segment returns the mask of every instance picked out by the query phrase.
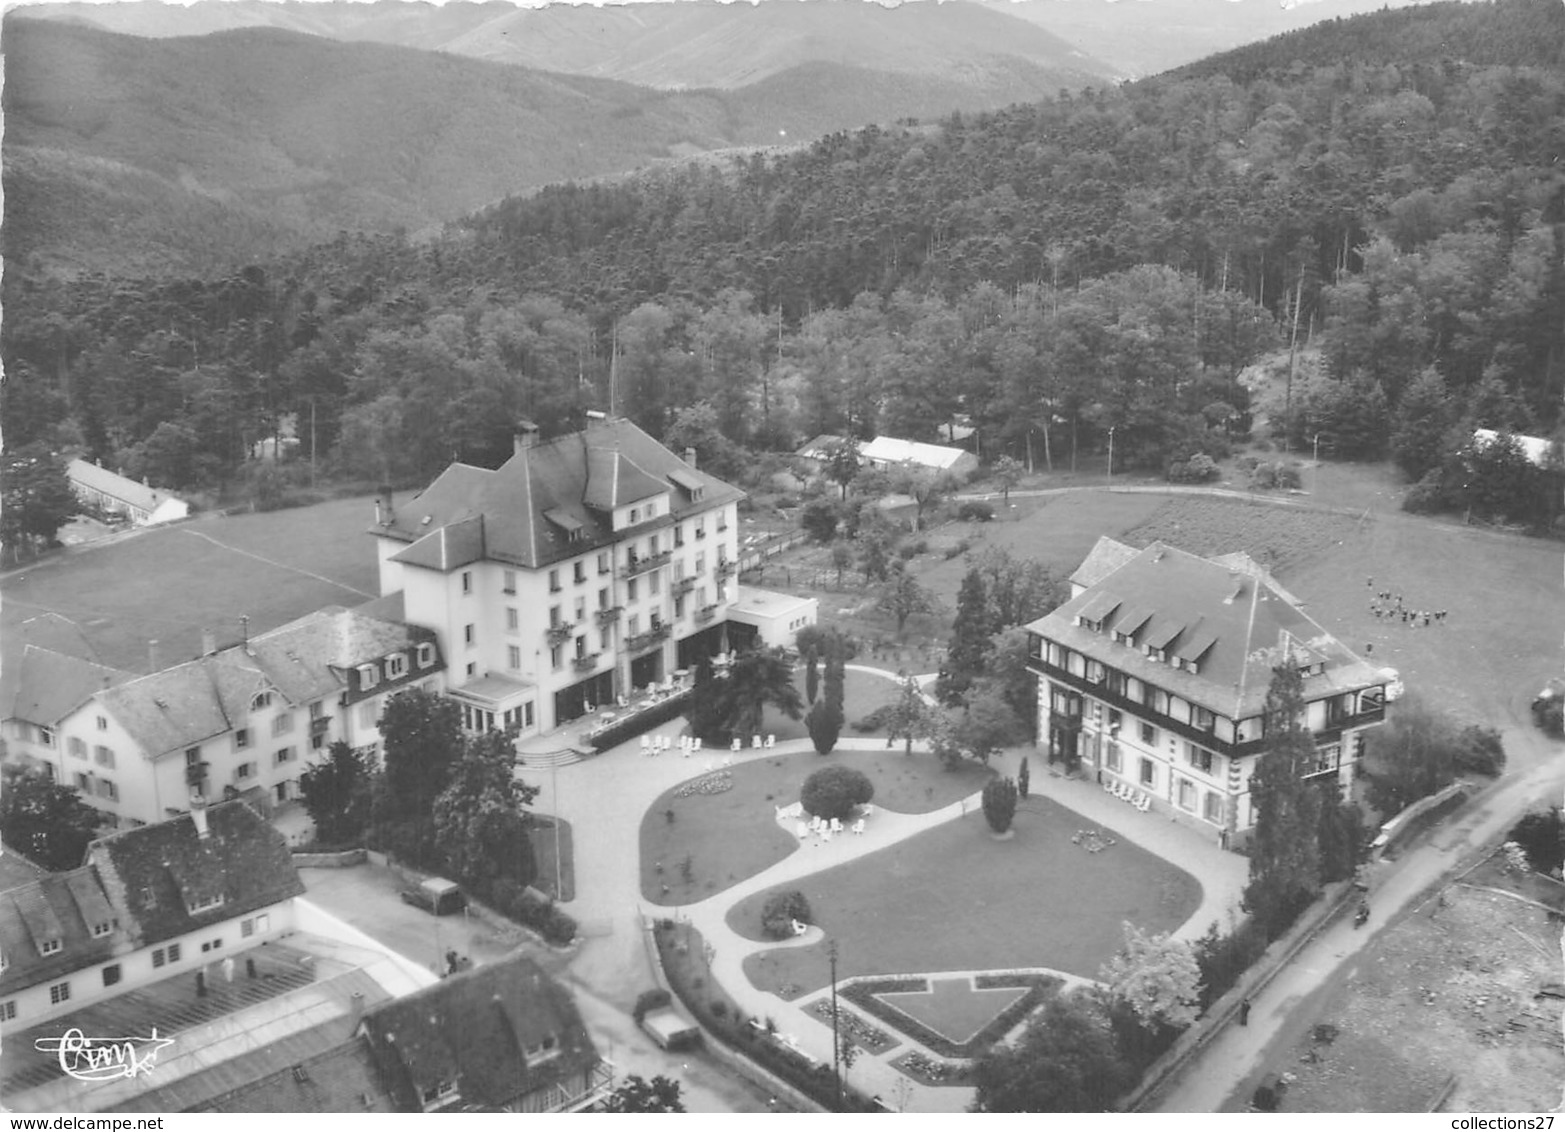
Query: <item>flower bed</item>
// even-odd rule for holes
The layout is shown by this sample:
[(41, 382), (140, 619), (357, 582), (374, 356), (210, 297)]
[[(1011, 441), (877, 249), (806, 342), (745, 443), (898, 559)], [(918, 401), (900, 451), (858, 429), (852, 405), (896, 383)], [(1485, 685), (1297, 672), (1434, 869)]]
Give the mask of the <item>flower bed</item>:
[(975, 984), (978, 989), (1026, 987), (1028, 992), (1001, 1011), (975, 1035), (963, 1042), (956, 1042), (880, 998), (881, 994), (929, 991), (928, 980), (921, 977), (904, 977), (861, 980), (839, 987), (839, 994), (874, 1017), (907, 1035), (936, 1053), (946, 1057), (968, 1059), (975, 1057), (1010, 1031), (1063, 984), (1054, 976), (1030, 972), (1005, 972), (978, 976)]
[(730, 771), (724, 770), (708, 774), (684, 784), (675, 791), (675, 798), (685, 798), (697, 795), (713, 795), (727, 792), (733, 788), (733, 777)]
[(932, 1086), (950, 1086), (967, 1084), (971, 1071), (969, 1066), (940, 1061), (915, 1050), (897, 1057), (889, 1062), (892, 1067), (921, 1084)]
[[(837, 1009), (837, 1020), (838, 1032), (874, 1056), (884, 1053), (901, 1043), (884, 1031), (872, 1025), (853, 1012), (845, 1009), (839, 1005)], [(809, 1004), (808, 1010), (819, 1018), (829, 1027), (832, 1023), (832, 1005), (829, 997), (822, 997)]]

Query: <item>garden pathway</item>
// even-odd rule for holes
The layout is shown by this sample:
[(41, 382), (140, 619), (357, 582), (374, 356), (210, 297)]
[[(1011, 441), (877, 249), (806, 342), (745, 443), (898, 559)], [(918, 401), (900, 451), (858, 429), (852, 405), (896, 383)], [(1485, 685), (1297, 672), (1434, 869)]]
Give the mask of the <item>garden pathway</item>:
[[(713, 974), (747, 1014), (774, 1018), (781, 1032), (796, 1035), (802, 1050), (828, 1064), (831, 1057), (831, 1030), (802, 1008), (752, 986), (742, 971), (745, 956), (777, 945), (746, 940), (727, 927), (726, 911), (747, 895), (874, 852), (979, 808), (978, 794), (931, 813), (912, 815), (877, 809), (862, 835), (841, 834), (828, 844), (805, 847), (765, 871), (699, 903), (675, 909), (645, 903), (640, 889), (639, 834), (644, 811), (663, 791), (706, 772), (708, 758), (728, 758), (727, 750), (684, 758), (677, 747), (654, 758), (640, 754), (638, 742), (618, 746), (584, 762), (547, 771), (525, 770), (522, 777), (541, 788), (536, 809), (566, 818), (575, 829), (576, 900), (562, 906), (582, 923), (583, 943), (571, 966), (573, 977), (627, 1011), (638, 993), (656, 984), (645, 924), (668, 915), (691, 921), (713, 948)], [(1119, 838), (1136, 843), (1199, 878), (1203, 899), (1196, 913), (1173, 934), (1180, 938), (1197, 939), (1214, 921), (1226, 922), (1245, 880), (1245, 861), (1189, 829), (1155, 813), (1142, 815), (1092, 784), (1049, 774), (1031, 749), (1002, 753), (991, 764), (1013, 777), (1023, 755), (1033, 756), (1032, 792), (1051, 798)], [(853, 1086), (907, 1111), (962, 1111), (971, 1100), (971, 1089), (918, 1086), (889, 1065), (886, 1058), (863, 1055), (850, 1072)], [(745, 749), (733, 755), (735, 762), (814, 752), (808, 740), (793, 740), (762, 750)], [(884, 749), (884, 738), (845, 737), (838, 742), (842, 749)], [(677, 737), (684, 720), (674, 720), (655, 732)], [(905, 1039), (888, 1057), (919, 1047)], [(887, 670), (853, 667), (894, 679)], [(758, 812), (757, 821), (775, 820)]]

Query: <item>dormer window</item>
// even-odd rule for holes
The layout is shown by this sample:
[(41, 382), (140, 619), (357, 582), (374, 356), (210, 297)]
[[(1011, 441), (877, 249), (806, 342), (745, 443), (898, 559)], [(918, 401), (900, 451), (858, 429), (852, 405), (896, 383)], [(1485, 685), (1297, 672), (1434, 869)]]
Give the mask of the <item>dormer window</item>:
[(59, 953), (63, 948), (63, 942), (58, 938), (51, 938), (43, 940), (39, 943), (38, 948), (41, 956), (49, 956)]
[(405, 654), (398, 653), (386, 658), (387, 679), (397, 679), (407, 674), (407, 659)]
[(538, 1044), (525, 1047), (524, 1054), (527, 1065), (532, 1066), (540, 1063), (558, 1055), (560, 1051), (559, 1045), (554, 1035), (549, 1033)]
[(91, 933), (94, 938), (100, 938), (109, 935), (113, 929), (111, 923), (105, 922), (93, 924), (91, 928)]
[(633, 525), (640, 521), (640, 508), (631, 508), (629, 515), (629, 523)]
[(1149, 659), (1159, 663), (1165, 662), (1166, 656), (1164, 649), (1148, 646), (1146, 653)]
[(256, 711), (264, 709), (270, 706), (272, 702), (272, 696), (270, 692), (260, 692), (253, 696), (250, 705), (251, 711)]
[(219, 907), (226, 903), (223, 894), (211, 894), (206, 896), (193, 899), (187, 903), (187, 909), (191, 914)]
[(379, 683), (379, 674), (378, 667), (374, 664), (364, 664), (357, 667), (360, 680), (360, 685), (363, 690), (374, 687)]
[(435, 647), (428, 642), (417, 645), (417, 663), (419, 668), (427, 668), (435, 663)]
[(421, 1091), (424, 1111), (429, 1111), (450, 1103), (457, 1099), (458, 1095), (457, 1084), (453, 1081), (439, 1081)]

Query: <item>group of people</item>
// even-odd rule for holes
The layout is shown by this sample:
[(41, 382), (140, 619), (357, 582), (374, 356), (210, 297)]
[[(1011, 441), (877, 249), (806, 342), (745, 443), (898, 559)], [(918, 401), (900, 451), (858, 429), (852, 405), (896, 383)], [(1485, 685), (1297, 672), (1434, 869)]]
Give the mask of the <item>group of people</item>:
[[(1415, 628), (1421, 625), (1426, 628), (1443, 623), (1447, 615), (1447, 610), (1432, 611), (1411, 608), (1406, 605), (1403, 595), (1390, 590), (1383, 590), (1374, 592), (1374, 597), (1370, 604), (1370, 610), (1377, 620), (1388, 620), (1394, 623), (1399, 620), (1403, 624)], [(1372, 576), (1367, 579), (1367, 586), (1374, 591), (1375, 582)]]

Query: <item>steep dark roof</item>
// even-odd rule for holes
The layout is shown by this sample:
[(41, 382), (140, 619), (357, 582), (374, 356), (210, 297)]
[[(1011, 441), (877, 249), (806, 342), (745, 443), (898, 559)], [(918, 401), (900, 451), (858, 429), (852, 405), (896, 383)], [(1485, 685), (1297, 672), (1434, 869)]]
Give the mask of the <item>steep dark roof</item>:
[[(1297, 666), (1323, 665), (1303, 678), (1307, 700), (1384, 683), (1379, 670), (1363, 661), (1315, 621), (1259, 566), (1244, 556), (1227, 556), (1216, 562), (1156, 542), (1114, 567), (1104, 561), (1102, 539), (1093, 553), (1104, 573), (1087, 590), (1028, 627), (1030, 631), (1233, 720), (1251, 717), (1262, 711), (1274, 668), (1290, 657)], [(1147, 645), (1198, 664), (1195, 673), (1146, 656)], [(1132, 620), (1142, 625), (1130, 644), (1114, 640), (1114, 632), (1126, 633)], [(1102, 623), (1101, 632), (1076, 623), (1077, 619)]]
[[(0, 995), (44, 982), (131, 949), (127, 928), (111, 905), (95, 869), (88, 866), (68, 872), (43, 875), (31, 883), (0, 893), (0, 950), (8, 965), (0, 977)], [(45, 941), (58, 941), (61, 947), (46, 956), (38, 948)], [(93, 936), (92, 925), (110, 925), (107, 935)]]
[(447, 571), (481, 558), (535, 569), (617, 542), (612, 526), (612, 509), (666, 492), (674, 519), (738, 500), (742, 491), (691, 466), (629, 421), (613, 420), (594, 425), (587, 430), (522, 449), (494, 472), (456, 463), (448, 468), (423, 493), (404, 503), (370, 533), (413, 544), (393, 557), (399, 562)]
[[(571, 997), (529, 958), (519, 955), (478, 967), (367, 1012), (362, 1028), (381, 1072), (400, 1109), (420, 1112), (423, 1092), (443, 1082), (457, 1084), (461, 1107), (496, 1108), (582, 1073), (600, 1060)], [(525, 1051), (546, 1049), (557, 1051), (529, 1066)]]
[[(285, 838), (246, 804), (236, 801), (212, 805), (205, 810), (209, 836), (200, 836), (193, 814), (114, 834), (89, 845), (88, 861), (97, 868), (112, 901), (129, 915), (139, 945), (145, 946), (303, 894), (304, 888), (295, 871)], [(214, 895), (223, 898), (219, 905), (192, 913), (189, 902)]]

